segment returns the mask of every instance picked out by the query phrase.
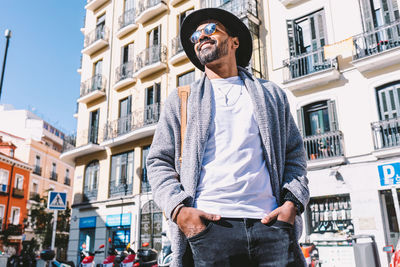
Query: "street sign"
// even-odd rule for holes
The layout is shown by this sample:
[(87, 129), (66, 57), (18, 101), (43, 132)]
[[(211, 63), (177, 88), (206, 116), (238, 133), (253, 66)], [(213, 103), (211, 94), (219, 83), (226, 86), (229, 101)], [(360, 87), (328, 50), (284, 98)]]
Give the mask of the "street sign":
[(380, 178), (380, 182), (381, 186), (391, 185), (400, 184), (400, 163), (390, 163), (392, 164), (388, 164), (380, 165), (378, 166), (378, 170)]
[(63, 192), (57, 192), (51, 191), (49, 192), (48, 205), (48, 209), (57, 210), (65, 210), (66, 208), (67, 201), (66, 199), (67, 197), (67, 193)]

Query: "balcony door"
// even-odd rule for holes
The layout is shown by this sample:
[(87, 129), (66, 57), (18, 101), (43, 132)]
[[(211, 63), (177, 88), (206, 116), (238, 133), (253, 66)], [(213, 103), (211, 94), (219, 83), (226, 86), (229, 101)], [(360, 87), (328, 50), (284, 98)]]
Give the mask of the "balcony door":
[(374, 29), (384, 25), (387, 25), (399, 19), (399, 9), (397, 0), (361, 0), (361, 8), (363, 17), (364, 29), (367, 32), (371, 31)]
[(145, 116), (144, 121), (145, 119), (145, 124), (151, 124), (157, 122), (159, 117), (160, 105), (160, 94), (161, 88), (160, 83), (155, 83), (153, 86), (146, 89), (145, 110)]
[(148, 33), (148, 46), (149, 52), (148, 56), (149, 56), (148, 60), (150, 64), (153, 63), (154, 63), (160, 60), (160, 56), (161, 48), (160, 50), (161, 38), (161, 25), (159, 25), (159, 26), (155, 28)]
[(134, 45), (135, 44), (131, 43), (126, 45), (121, 48), (121, 66), (120, 75), (119, 79), (121, 80), (130, 77), (133, 73), (133, 69), (134, 49)]
[(103, 61), (101, 59), (94, 64), (94, 70), (92, 84), (92, 91), (97, 90), (101, 90), (102, 86), (102, 65)]
[(102, 39), (106, 36), (104, 36), (105, 22), (105, 13), (97, 18), (96, 27), (96, 40)]
[(99, 119), (99, 110), (95, 110), (95, 111), (90, 112), (89, 132), (89, 135), (88, 142), (91, 143), (97, 144), (98, 142), (98, 137)]
[(129, 132), (131, 129), (132, 116), (131, 115), (131, 104), (132, 100), (131, 96), (128, 97), (119, 101), (119, 110), (118, 129), (118, 134), (123, 134)]
[(400, 115), (400, 82), (396, 82), (377, 89), (379, 111), (380, 119), (382, 120), (386, 120), (399, 117)]

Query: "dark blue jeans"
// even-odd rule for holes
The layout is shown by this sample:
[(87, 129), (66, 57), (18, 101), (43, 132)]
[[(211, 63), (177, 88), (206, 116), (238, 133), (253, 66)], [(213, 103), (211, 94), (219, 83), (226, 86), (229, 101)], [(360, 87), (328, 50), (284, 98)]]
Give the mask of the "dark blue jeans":
[(265, 267), (269, 266), (274, 267), (282, 267), (291, 266), (294, 259), (293, 254), (293, 243), (294, 237), (292, 224), (281, 221), (276, 221), (268, 225), (263, 225), (259, 219), (249, 219), (223, 218), (219, 221), (215, 222), (206, 222), (206, 229), (195, 236), (188, 238), (193, 257), (195, 267), (223, 267), (227, 266), (232, 267), (252, 267), (260, 266)]

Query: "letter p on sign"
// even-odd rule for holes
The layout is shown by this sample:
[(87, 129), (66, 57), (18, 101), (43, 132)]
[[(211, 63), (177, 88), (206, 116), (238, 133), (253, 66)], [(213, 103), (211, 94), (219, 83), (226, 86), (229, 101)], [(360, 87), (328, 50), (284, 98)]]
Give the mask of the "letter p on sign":
[(378, 168), (380, 179), (380, 181), (382, 186), (389, 185), (393, 185), (397, 183), (399, 179), (395, 179), (399, 177), (400, 163), (393, 163), (391, 164), (379, 165)]

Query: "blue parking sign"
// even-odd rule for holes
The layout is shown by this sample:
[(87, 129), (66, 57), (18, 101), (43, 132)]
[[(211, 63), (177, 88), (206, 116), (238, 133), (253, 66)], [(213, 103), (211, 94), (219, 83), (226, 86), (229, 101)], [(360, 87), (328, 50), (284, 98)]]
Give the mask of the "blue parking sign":
[(66, 201), (67, 195), (67, 193), (63, 192), (57, 192), (51, 191), (49, 192), (48, 203), (48, 209), (57, 210), (64, 210), (66, 209), (67, 199)]
[(381, 186), (400, 184), (400, 163), (392, 163), (390, 164), (378, 165), (378, 170), (380, 178), (380, 182)]

